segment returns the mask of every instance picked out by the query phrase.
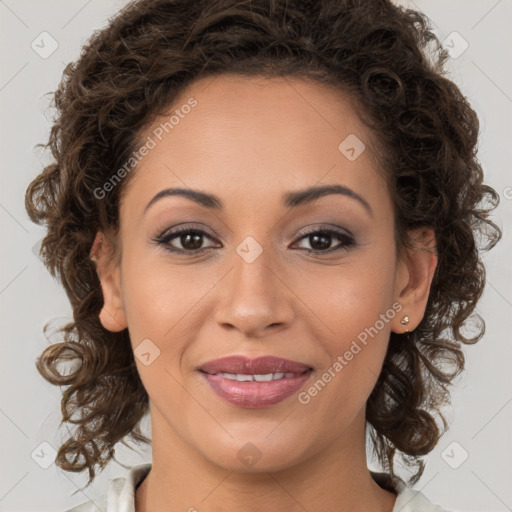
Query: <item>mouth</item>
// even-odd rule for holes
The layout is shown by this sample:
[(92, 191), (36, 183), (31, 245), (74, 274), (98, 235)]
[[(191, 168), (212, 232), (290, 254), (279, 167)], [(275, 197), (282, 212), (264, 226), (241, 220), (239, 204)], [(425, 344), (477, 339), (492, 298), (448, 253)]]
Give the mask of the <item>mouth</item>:
[(280, 372), (261, 374), (255, 374), (231, 373), (227, 372), (213, 373), (203, 372), (209, 375), (214, 375), (222, 377), (230, 380), (234, 380), (240, 382), (248, 382), (252, 381), (261, 382), (268, 382), (276, 380), (280, 380), (284, 378), (294, 378), (310, 370), (305, 370), (305, 372), (299, 373), (288, 372), (286, 373)]
[(278, 374), (282, 373), (286, 375), (287, 373), (300, 374), (313, 368), (309, 365), (295, 361), (274, 356), (264, 356), (252, 359), (244, 356), (229, 356), (217, 359), (206, 362), (199, 367), (199, 370), (209, 374), (213, 374), (226, 373), (234, 375), (242, 374), (243, 375), (259, 375)]
[(300, 389), (310, 377), (313, 368), (309, 365), (290, 360), (272, 356), (267, 356), (251, 359), (241, 356), (231, 356), (204, 363), (198, 370), (213, 392), (229, 404), (246, 408), (259, 408), (277, 404)]

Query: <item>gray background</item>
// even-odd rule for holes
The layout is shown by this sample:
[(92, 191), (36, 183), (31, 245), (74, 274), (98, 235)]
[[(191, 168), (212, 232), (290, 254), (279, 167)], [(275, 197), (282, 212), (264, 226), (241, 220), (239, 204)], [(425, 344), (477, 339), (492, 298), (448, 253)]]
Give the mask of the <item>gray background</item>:
[[(113, 461), (85, 493), (77, 489), (85, 483), (86, 477), (64, 472), (52, 463), (50, 445), (57, 448), (65, 437), (66, 427), (59, 430), (60, 410), (60, 391), (40, 377), (34, 366), (35, 359), (48, 344), (42, 332), (43, 323), (53, 318), (60, 322), (71, 320), (71, 310), (64, 292), (57, 281), (53, 280), (35, 253), (44, 230), (31, 223), (24, 210), (25, 188), (49, 160), (35, 144), (46, 142), (50, 126), (46, 110), (50, 97), (44, 94), (56, 88), (65, 64), (79, 55), (81, 46), (92, 32), (100, 27), (127, 2), (120, 0), (45, 0), (0, 0), (0, 70), (1, 148), (0, 227), (1, 231), (0, 304), (1, 355), (0, 360), (0, 511), (61, 511), (107, 491), (109, 479), (125, 474), (126, 469)], [(512, 313), (512, 266), (505, 263), (505, 254), (511, 254), (512, 240), (508, 232), (512, 219), (512, 176), (510, 172), (512, 140), (511, 38), (512, 0), (417, 0), (407, 3), (425, 12), (435, 24), (438, 35), (451, 48), (450, 75), (473, 105), (481, 120), (480, 159), (486, 173), (486, 181), (498, 191), (502, 200), (494, 218), (505, 231), (504, 238), (497, 248), (484, 257), (488, 273), (488, 285), (478, 308), (487, 323), (486, 335), (478, 345), (466, 347), (467, 369), (452, 394), (452, 406), (446, 411), (451, 428), (428, 458), (427, 468), (417, 487), (433, 502), (455, 511), (512, 511), (512, 477), (510, 466), (512, 451), (512, 385), (510, 332)], [(122, 446), (117, 450), (119, 462), (128, 465), (151, 461), (150, 446), (137, 453)], [(39, 35), (47, 31), (59, 46), (50, 56), (40, 54), (51, 49), (52, 40)], [(149, 434), (149, 421), (145, 421), (145, 432)]]

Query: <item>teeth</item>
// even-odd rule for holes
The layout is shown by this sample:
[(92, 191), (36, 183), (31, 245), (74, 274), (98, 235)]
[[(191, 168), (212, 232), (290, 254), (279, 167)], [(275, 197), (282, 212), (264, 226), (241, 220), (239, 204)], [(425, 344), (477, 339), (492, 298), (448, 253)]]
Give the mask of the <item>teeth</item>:
[(255, 374), (254, 376), (254, 380), (260, 382), (269, 381), (273, 380), (273, 374), (271, 373), (267, 374)]
[(239, 381), (249, 381), (253, 380), (252, 376), (251, 375), (243, 374), (236, 374), (236, 380)]
[(294, 373), (284, 373), (280, 372), (264, 374), (236, 374), (224, 372), (215, 374), (231, 380), (235, 380), (241, 382), (247, 381), (251, 381), (266, 382), (274, 380), (279, 380), (283, 378), (292, 378), (297, 375)]

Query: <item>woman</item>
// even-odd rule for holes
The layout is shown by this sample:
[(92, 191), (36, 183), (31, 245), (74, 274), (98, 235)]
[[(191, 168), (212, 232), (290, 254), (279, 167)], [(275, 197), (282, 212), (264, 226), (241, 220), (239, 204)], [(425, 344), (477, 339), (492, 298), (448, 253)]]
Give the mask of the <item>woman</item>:
[[(64, 471), (89, 471), (90, 483), (114, 455), (114, 446), (126, 438), (148, 442), (139, 429), (140, 419), (150, 412), (153, 463), (132, 467), (125, 478), (112, 482), (106, 499), (86, 502), (74, 511), (217, 510), (441, 511), (411, 487), (421, 477), (424, 456), (434, 448), (446, 426), (440, 408), (448, 402), (448, 385), (464, 366), (461, 344), (478, 340), (465, 338), (460, 330), (472, 316), (486, 279), (479, 252), (494, 246), (502, 233), (487, 217), (499, 200), (494, 190), (483, 184), (483, 172), (476, 158), (478, 119), (457, 86), (443, 76), (444, 54), (423, 15), (394, 6), (390, 1), (357, 0), (305, 2), (261, 0), (182, 1), (142, 0), (129, 4), (86, 44), (79, 60), (68, 67), (54, 98), (59, 112), (48, 143), (55, 159), (27, 188), (26, 205), (32, 220), (48, 226), (41, 252), (52, 275), (59, 275), (74, 308), (74, 322), (64, 328), (64, 342), (47, 347), (36, 366), (49, 382), (67, 386), (62, 398), (63, 420), (78, 427), (60, 448), (56, 462)], [(366, 467), (367, 433), (384, 472), (375, 474)], [(60, 373), (57, 364), (73, 356), (81, 363), (70, 373)], [(413, 471), (408, 484), (395, 474), (396, 461)], [(432, 61), (427, 55), (429, 41), (436, 43)]]

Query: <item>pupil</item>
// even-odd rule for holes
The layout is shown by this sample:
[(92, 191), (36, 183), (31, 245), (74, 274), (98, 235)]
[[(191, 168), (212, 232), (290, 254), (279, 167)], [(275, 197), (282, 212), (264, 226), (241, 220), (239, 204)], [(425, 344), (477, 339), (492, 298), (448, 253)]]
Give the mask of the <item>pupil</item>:
[[(311, 245), (315, 250), (329, 248), (330, 244), (330, 235), (320, 235), (316, 234), (314, 235), (310, 235), (310, 243)], [(320, 241), (320, 243), (316, 242)]]
[(202, 240), (202, 236), (199, 234), (186, 234), (181, 236), (181, 242), (183, 247), (191, 249), (196, 249), (200, 248)]
[[(185, 234), (181, 236), (181, 242), (183, 247), (193, 250), (199, 249), (201, 247), (202, 239), (202, 234)], [(315, 234), (309, 236), (311, 246), (316, 250), (322, 249), (326, 249), (330, 247), (330, 235), (321, 235)]]

